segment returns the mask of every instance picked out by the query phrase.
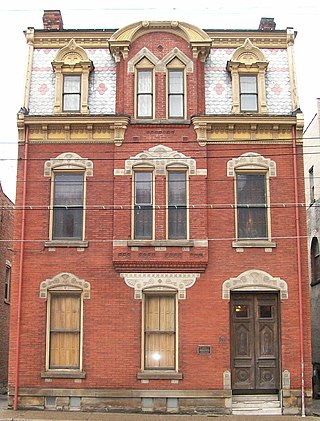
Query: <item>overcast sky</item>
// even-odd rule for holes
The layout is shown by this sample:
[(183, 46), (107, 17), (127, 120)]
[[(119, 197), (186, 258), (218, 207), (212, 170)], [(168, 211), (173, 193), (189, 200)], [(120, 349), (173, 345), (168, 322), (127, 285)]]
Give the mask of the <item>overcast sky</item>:
[(305, 117), (306, 127), (316, 113), (316, 98), (320, 97), (320, 27), (320, 0), (269, 0), (264, 2), (257, 0), (214, 0), (208, 1), (197, 0), (194, 4), (197, 8), (188, 5), (186, 0), (173, 1), (165, 0), (154, 2), (147, 0), (110, 1), (94, 0), (85, 3), (78, 0), (16, 0), (6, 1), (2, 0), (0, 4), (0, 31), (2, 51), (2, 61), (0, 68), (1, 99), (0, 104), (1, 123), (0, 128), (0, 180), (5, 193), (14, 201), (15, 195), (17, 140), (16, 115), (23, 102), (23, 89), (27, 50), (23, 31), (30, 27), (42, 29), (42, 20), (43, 10), (61, 9), (65, 29), (89, 29), (118, 28), (131, 23), (143, 20), (174, 20), (187, 22), (204, 29), (258, 29), (260, 17), (274, 17), (277, 29), (285, 29), (292, 26), (298, 33), (295, 45), (295, 49), (300, 105)]

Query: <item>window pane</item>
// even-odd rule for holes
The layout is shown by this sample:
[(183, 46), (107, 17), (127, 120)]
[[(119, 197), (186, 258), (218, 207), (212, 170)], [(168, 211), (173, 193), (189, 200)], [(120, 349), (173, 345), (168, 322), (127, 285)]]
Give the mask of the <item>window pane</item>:
[(255, 94), (241, 94), (241, 102), (240, 107), (241, 105), (241, 111), (256, 111), (258, 110), (258, 106), (257, 95)]
[(64, 93), (80, 93), (80, 76), (64, 76)]
[(237, 211), (238, 233), (238, 238), (267, 238), (267, 208), (266, 185), (266, 178), (265, 174), (237, 174)]
[(63, 110), (66, 111), (79, 111), (80, 109), (80, 94), (65, 94), (63, 100)]
[(183, 86), (183, 78), (184, 72), (182, 71), (169, 71), (169, 94), (182, 94), (184, 93)]
[(152, 203), (152, 173), (150, 172), (136, 172), (135, 175), (135, 204), (140, 205), (151, 205)]
[(240, 76), (240, 90), (241, 94), (246, 93), (257, 93), (257, 80), (255, 76)]
[(238, 318), (247, 318), (249, 315), (249, 309), (247, 305), (237, 305), (233, 307), (233, 312), (235, 317)]
[(250, 204), (255, 204), (266, 205), (266, 183), (265, 174), (237, 174), (237, 203), (245, 205)]
[(145, 296), (145, 369), (175, 369), (175, 296)]
[(83, 181), (83, 174), (71, 173), (56, 173), (54, 179), (54, 205), (73, 206), (83, 206), (83, 188), (84, 190)]
[(262, 318), (272, 318), (273, 316), (273, 314), (272, 310), (274, 308), (270, 305), (260, 305), (259, 308), (259, 317)]
[(186, 205), (186, 172), (168, 172), (168, 180), (169, 184), (168, 191), (168, 202), (169, 206), (172, 205)]
[(54, 208), (53, 225), (53, 239), (82, 239), (82, 232), (83, 212), (83, 208), (68, 208), (70, 209), (62, 208)]
[(138, 107), (137, 116), (140, 117), (152, 117), (152, 95), (146, 94), (142, 94), (144, 95), (139, 94), (138, 97)]
[(267, 218), (267, 212), (265, 208), (238, 208), (238, 238), (254, 238), (267, 239), (267, 226), (266, 222)]
[(152, 71), (150, 70), (139, 70), (138, 73), (138, 92), (139, 94), (144, 93), (152, 93)]
[(184, 117), (183, 100), (183, 95), (170, 95), (169, 98), (169, 117)]
[(152, 239), (153, 214), (153, 210), (151, 206), (136, 205), (134, 211), (134, 239)]

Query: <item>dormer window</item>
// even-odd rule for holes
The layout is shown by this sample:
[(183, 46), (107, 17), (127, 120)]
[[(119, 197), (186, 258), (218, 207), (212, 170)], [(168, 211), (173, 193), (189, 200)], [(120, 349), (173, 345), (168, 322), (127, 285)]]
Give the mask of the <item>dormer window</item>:
[(85, 50), (81, 47), (72, 39), (69, 43), (58, 52), (52, 64), (53, 69), (56, 77), (54, 113), (62, 113), (66, 112), (71, 113), (75, 112), (76, 113), (86, 114), (89, 112), (88, 105), (89, 78), (90, 73), (93, 69), (93, 64), (89, 59)]
[(63, 111), (78, 112), (80, 111), (81, 87), (81, 76), (77, 75), (64, 75), (63, 90)]
[(243, 45), (236, 49), (227, 65), (227, 70), (231, 73), (232, 83), (232, 113), (248, 113), (252, 112), (259, 113), (267, 113), (266, 92), (266, 86), (265, 75), (268, 64), (262, 51), (251, 43), (251, 41), (247, 38)]
[(248, 111), (257, 112), (258, 110), (258, 100), (257, 81), (257, 77), (248, 75), (240, 75), (240, 107), (241, 111), (248, 112)]

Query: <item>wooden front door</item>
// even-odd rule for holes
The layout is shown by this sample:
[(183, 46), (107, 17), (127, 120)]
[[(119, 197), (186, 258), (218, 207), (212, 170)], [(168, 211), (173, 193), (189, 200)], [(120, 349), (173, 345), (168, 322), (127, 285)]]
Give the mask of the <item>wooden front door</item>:
[(232, 388), (234, 392), (249, 391), (258, 393), (275, 391), (279, 389), (279, 337), (278, 314), (278, 295), (269, 293), (251, 294), (234, 293), (231, 297), (231, 357), (232, 379)]

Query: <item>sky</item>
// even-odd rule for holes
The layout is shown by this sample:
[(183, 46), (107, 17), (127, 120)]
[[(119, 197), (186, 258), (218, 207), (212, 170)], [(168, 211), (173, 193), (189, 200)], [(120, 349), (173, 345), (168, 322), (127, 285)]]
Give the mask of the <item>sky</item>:
[(42, 17), (44, 10), (61, 10), (65, 29), (87, 29), (120, 28), (131, 23), (147, 20), (183, 21), (205, 29), (258, 29), (261, 17), (273, 17), (276, 23), (276, 29), (282, 30), (290, 27), (298, 32), (295, 44), (295, 55), (300, 103), (300, 107), (304, 115), (306, 128), (316, 113), (316, 99), (320, 97), (320, 31), (319, 27), (320, 17), (320, 0), (270, 0), (266, 1), (256, 0), (198, 0), (192, 3), (185, 0), (162, 0), (158, 2), (147, 0), (118, 0), (113, 3), (102, 0), (92, 0), (85, 2), (78, 0), (1, 0), (0, 5), (0, 31), (2, 54), (2, 62), (0, 66), (0, 90), (1, 94), (0, 109), (0, 181), (5, 194), (14, 202), (15, 196), (16, 164), (18, 135), (16, 121), (17, 113), (23, 103), (23, 92), (27, 53), (27, 47), (23, 31), (30, 27), (37, 29), (43, 29)]

